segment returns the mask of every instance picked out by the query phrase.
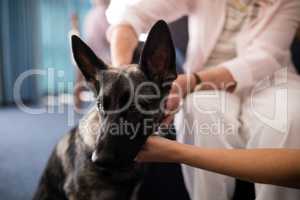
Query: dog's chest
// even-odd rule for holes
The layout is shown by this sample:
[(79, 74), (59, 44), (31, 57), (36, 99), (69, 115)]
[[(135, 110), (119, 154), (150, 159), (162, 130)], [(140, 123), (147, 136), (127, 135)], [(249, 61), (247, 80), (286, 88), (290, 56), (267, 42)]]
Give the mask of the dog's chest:
[(118, 200), (122, 199), (127, 200), (131, 199), (132, 193), (137, 184), (137, 180), (125, 181), (121, 179), (122, 177), (111, 174), (105, 174), (101, 173), (91, 165), (82, 163), (83, 164), (78, 164), (78, 168), (68, 174), (66, 181), (64, 185), (64, 189), (68, 196), (73, 198), (73, 200), (89, 199), (94, 200), (92, 199), (103, 200)]
[(96, 145), (97, 134), (99, 130), (101, 122), (100, 121), (98, 113), (96, 109), (96, 107), (94, 107), (80, 120), (78, 128), (79, 134), (82, 139), (83, 143), (87, 146), (92, 149), (94, 149)]
[(133, 169), (127, 172), (118, 171), (108, 172), (101, 172), (90, 159), (86, 150), (84, 141), (82, 139), (78, 129), (76, 129), (62, 138), (58, 144), (56, 149), (56, 153), (62, 163), (63, 169), (66, 177), (63, 183), (63, 188), (69, 199), (76, 200), (86, 199), (109, 200), (130, 199), (133, 191), (139, 180), (140, 169)]

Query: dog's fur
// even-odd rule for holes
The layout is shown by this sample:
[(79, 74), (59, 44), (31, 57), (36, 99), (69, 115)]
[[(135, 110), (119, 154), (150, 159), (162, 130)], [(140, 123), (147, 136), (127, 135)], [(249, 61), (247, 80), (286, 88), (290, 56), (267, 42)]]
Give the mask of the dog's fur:
[[(80, 124), (61, 139), (52, 153), (33, 200), (63, 200), (67, 199), (74, 200), (92, 199), (103, 200), (126, 200), (131, 199), (140, 179), (141, 171), (141, 165), (134, 163), (134, 159), (149, 135), (153, 134), (153, 125), (159, 123), (163, 116), (163, 111), (159, 108), (163, 99), (169, 94), (170, 84), (176, 78), (175, 53), (170, 33), (165, 22), (159, 21), (152, 27), (142, 52), (139, 65), (131, 65), (125, 66), (120, 69), (110, 68), (97, 58), (90, 48), (77, 37), (72, 35), (72, 48), (75, 61), (95, 94), (97, 105), (81, 120)], [(141, 88), (138, 95), (153, 95), (147, 99), (142, 98), (138, 103), (145, 110), (157, 110), (152, 113), (145, 113), (138, 111), (136, 103), (129, 102), (130, 106), (118, 113), (109, 113), (108, 110), (116, 110), (126, 104), (132, 95), (127, 77), (131, 80), (131, 86), (134, 92), (141, 83), (149, 82), (159, 87), (160, 96), (152, 87), (146, 86)], [(121, 126), (113, 133), (112, 124), (120, 124), (125, 121), (134, 126), (136, 133), (126, 134), (120, 134)], [(145, 126), (145, 120), (151, 122), (150, 126)]]

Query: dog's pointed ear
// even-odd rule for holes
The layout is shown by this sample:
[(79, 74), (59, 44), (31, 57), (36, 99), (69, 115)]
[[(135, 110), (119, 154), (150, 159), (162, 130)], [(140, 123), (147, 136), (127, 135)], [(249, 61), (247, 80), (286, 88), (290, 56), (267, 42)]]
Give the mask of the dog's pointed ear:
[(92, 88), (96, 93), (99, 92), (100, 86), (99, 82), (97, 79), (97, 75), (99, 71), (104, 70), (108, 68), (106, 64), (100, 59), (96, 56), (94, 52), (76, 35), (72, 35), (71, 40), (73, 56), (75, 61), (86, 80), (92, 87)]
[(168, 26), (164, 21), (160, 20), (152, 27), (149, 33), (145, 44), (142, 53), (140, 61), (140, 67), (141, 69), (149, 80), (154, 82), (160, 86), (164, 83), (171, 82), (175, 80), (177, 76), (175, 60), (176, 58), (175, 54), (175, 50), (171, 36)]

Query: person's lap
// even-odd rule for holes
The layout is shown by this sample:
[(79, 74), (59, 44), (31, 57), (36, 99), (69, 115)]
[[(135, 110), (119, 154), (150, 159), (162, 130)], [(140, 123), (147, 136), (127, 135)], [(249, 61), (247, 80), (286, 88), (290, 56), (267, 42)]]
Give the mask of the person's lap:
[[(288, 80), (281, 76), (277, 79), (268, 80), (259, 86), (259, 88), (266, 86), (268, 88), (260, 89), (253, 88), (252, 92), (242, 95), (230, 94), (223, 91), (219, 92), (213, 91), (202, 91), (196, 92), (185, 99), (182, 110), (176, 115), (175, 122), (178, 141), (202, 147), (217, 148), (284, 148), (300, 148), (300, 117), (299, 119), (300, 105), (297, 100), (300, 99), (300, 78), (295, 75), (288, 75)], [(192, 199), (215, 199), (225, 195), (231, 200), (235, 182), (233, 178), (215, 174), (183, 165), (183, 172), (186, 185)], [(300, 192), (295, 190), (271, 186), (256, 184), (256, 193), (257, 199), (277, 199), (280, 197), (287, 197), (290, 199), (300, 199)], [(278, 190), (284, 196), (278, 196)]]
[[(300, 79), (298, 75), (292, 75), (288, 74), (286, 79), (285, 77), (281, 77), (279, 83), (259, 92), (255, 93), (252, 98), (248, 98), (243, 102), (242, 109), (245, 112), (241, 112), (242, 132), (248, 139), (246, 148), (250, 149), (253, 148), (300, 148), (300, 106), (299, 102), (300, 96)], [(298, 190), (269, 185), (257, 184), (255, 185), (256, 193), (256, 200), (273, 199), (300, 199), (300, 191)]]

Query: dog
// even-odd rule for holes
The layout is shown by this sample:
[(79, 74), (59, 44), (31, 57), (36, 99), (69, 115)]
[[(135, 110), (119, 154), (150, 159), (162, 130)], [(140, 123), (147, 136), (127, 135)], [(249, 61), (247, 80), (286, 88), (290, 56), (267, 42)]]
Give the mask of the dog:
[[(71, 39), (73, 56), (84, 77), (95, 95), (96, 105), (80, 121), (79, 125), (72, 130), (59, 141), (49, 159), (33, 199), (38, 200), (124, 200), (133, 199), (141, 179), (143, 171), (141, 164), (135, 163), (134, 159), (146, 141), (163, 118), (164, 112), (162, 108), (165, 97), (169, 94), (171, 84), (177, 77), (175, 62), (175, 51), (169, 29), (166, 23), (160, 20), (151, 28), (141, 54), (139, 63), (116, 68), (111, 68), (95, 55), (91, 49), (77, 36), (72, 36)], [(129, 129), (125, 132), (123, 124), (130, 124)]]

